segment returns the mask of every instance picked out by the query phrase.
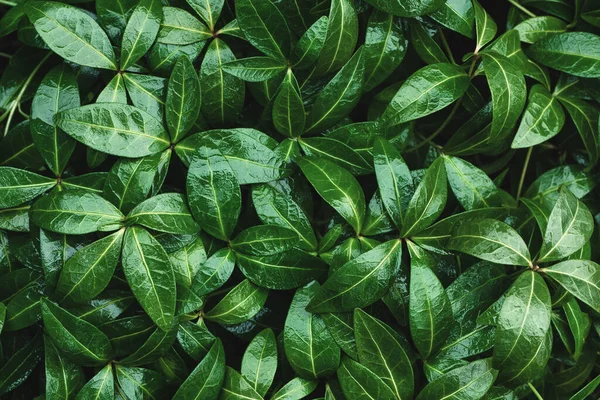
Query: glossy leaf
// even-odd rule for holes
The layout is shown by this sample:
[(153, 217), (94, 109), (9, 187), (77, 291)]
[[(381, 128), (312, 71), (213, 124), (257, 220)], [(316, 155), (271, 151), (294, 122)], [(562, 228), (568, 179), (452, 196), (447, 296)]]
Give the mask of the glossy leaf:
[(260, 311), (266, 300), (268, 295), (268, 290), (264, 289), (253, 284), (249, 280), (244, 280), (228, 292), (226, 296), (210, 310), (205, 314), (206, 318), (212, 321), (224, 324), (233, 324), (246, 321)]
[(176, 143), (188, 133), (198, 118), (200, 110), (201, 100), (201, 95), (200, 82), (197, 74), (190, 60), (186, 57), (182, 56), (177, 61), (169, 80), (168, 89), (166, 99), (166, 109), (165, 111), (167, 124), (172, 142)]
[(594, 261), (580, 260), (569, 260), (561, 262), (543, 270), (546, 274), (561, 284), (566, 289), (581, 301), (587, 304), (595, 310), (600, 310), (600, 303), (598, 295), (600, 292), (600, 268)]
[(585, 32), (569, 32), (550, 36), (537, 42), (527, 50), (532, 59), (543, 65), (577, 76), (589, 78), (600, 77), (600, 68), (599, 53), (600, 37), (594, 34)]
[(206, 356), (195, 368), (179, 388), (172, 399), (217, 399), (223, 383), (225, 375), (225, 355), (223, 345), (219, 338), (217, 339)]
[(244, 353), (241, 366), (241, 374), (252, 386), (260, 395), (264, 396), (271, 386), (277, 367), (277, 345), (274, 333), (271, 329), (265, 329), (257, 335), (253, 339)]
[(136, 62), (149, 50), (157, 36), (162, 17), (162, 3), (158, 0), (144, 0), (137, 5), (129, 18), (123, 34), (120, 61), (120, 69), (125, 70), (131, 66)]
[(56, 184), (55, 180), (28, 171), (10, 167), (0, 167), (0, 207), (5, 208), (14, 207), (37, 197), (47, 191)]

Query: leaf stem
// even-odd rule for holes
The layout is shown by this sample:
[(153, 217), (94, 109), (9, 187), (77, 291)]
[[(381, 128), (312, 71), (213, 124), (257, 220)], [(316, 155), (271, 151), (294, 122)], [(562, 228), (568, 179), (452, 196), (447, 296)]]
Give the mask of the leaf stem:
[(443, 32), (443, 29), (440, 28), (438, 31), (439, 31), (443, 46), (452, 64), (456, 64), (456, 62), (454, 58), (446, 38)]
[(13, 7), (17, 5), (17, 3), (11, 1), (5, 0), (0, 0), (0, 4), (1, 4)]
[(517, 204), (518, 204), (521, 194), (528, 166), (531, 156), (533, 148), (534, 147), (530, 147), (528, 150), (525, 160), (520, 179), (518, 187), (516, 201), (517, 199)]
[(515, 0), (508, 0), (509, 2), (524, 13), (533, 18), (537, 17), (536, 15), (520, 4)]
[(7, 53), (1, 52), (0, 53), (0, 57), (7, 58), (7, 59), (11, 59), (12, 57), (12, 55)]
[(544, 399), (534, 386), (530, 383), (532, 382), (529, 382), (527, 383), (532, 392), (536, 397), (539, 400), (544, 400)]
[(15, 112), (19, 107), (21, 99), (32, 80), (41, 67), (45, 62), (52, 54), (52, 52), (48, 52), (44, 57), (38, 64), (31, 73), (27, 79), (24, 83), (13, 103), (11, 107), (5, 127), (3, 136), (6, 136), (9, 130), (11, 122)]

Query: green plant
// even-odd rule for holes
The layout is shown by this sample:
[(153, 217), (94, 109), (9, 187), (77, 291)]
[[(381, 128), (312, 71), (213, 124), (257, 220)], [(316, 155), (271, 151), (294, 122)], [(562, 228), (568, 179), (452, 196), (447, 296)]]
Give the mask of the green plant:
[(88, 399), (418, 399), (598, 399), (600, 380), (600, 272), (595, 225), (600, 216), (598, 191), (600, 72), (600, 0), (511, 0), (479, 3), (475, 0), (142, 0), (52, 1), (0, 0), (2, 144), (0, 150), (0, 396), (5, 398)]

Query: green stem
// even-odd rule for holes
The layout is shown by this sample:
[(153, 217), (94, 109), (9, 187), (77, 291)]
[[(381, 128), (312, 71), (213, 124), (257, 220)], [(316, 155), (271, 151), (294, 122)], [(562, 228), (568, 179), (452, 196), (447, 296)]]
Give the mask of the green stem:
[(440, 27), (439, 31), (443, 46), (452, 64), (456, 64), (455, 60), (452, 53), (445, 36), (442, 29)]
[(526, 173), (530, 159), (532, 153), (533, 147), (529, 147), (525, 160), (520, 179), (517, 192), (517, 202), (518, 202), (521, 196), (521, 194), (526, 174)]
[(45, 57), (41, 60), (31, 73), (23, 85), (17, 96), (13, 102), (8, 117), (5, 127), (4, 134), (3, 136), (6, 136), (9, 130), (12, 119), (16, 110), (18, 109), (21, 99), (32, 80), (35, 75), (48, 58), (52, 55), (52, 52), (48, 52)]
[(12, 7), (17, 5), (17, 3), (11, 1), (5, 0), (0, 0), (0, 4), (1, 4), (5, 5), (10, 6)]
[(532, 392), (536, 397), (539, 400), (544, 400), (544, 399), (534, 386), (529, 382), (528, 381), (528, 385)]
[(508, 0), (509, 2), (524, 13), (526, 14), (530, 17), (535, 18), (536, 16), (536, 15), (520, 4), (515, 0)]
[(0, 57), (7, 58), (7, 59), (11, 59), (12, 57), (12, 55), (7, 53), (1, 52), (0, 53)]

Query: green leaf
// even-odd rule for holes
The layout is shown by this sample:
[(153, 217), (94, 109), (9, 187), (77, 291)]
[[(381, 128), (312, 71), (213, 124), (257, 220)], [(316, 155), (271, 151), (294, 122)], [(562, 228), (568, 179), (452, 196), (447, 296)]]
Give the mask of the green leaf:
[(297, 234), (299, 241), (294, 244), (305, 251), (314, 251), (317, 247), (317, 240), (309, 220), (304, 211), (292, 197), (271, 186), (266, 184), (254, 186), (252, 192), (252, 201), (259, 218), (265, 225), (275, 225), (292, 230)]
[(258, 56), (256, 57), (250, 57), (231, 61), (223, 65), (224, 71), (245, 81), (252, 82), (263, 82), (277, 76), (287, 68), (286, 64), (282, 61), (270, 57)]
[(68, 234), (82, 234), (100, 231), (112, 231), (120, 228), (124, 217), (122, 213), (110, 203), (98, 195), (89, 191), (78, 189), (54, 191), (38, 200), (31, 209), (31, 219), (38, 227), (54, 232)]
[(265, 329), (254, 337), (248, 346), (243, 356), (241, 366), (241, 375), (250, 383), (254, 390), (262, 396), (266, 394), (273, 381), (277, 367), (277, 345), (275, 335), (271, 329)]
[[(513, 284), (506, 294), (498, 319), (495, 338), (494, 355), (494, 367), (501, 370), (500, 379), (518, 382), (529, 382), (542, 372), (539, 363), (531, 365), (530, 360), (537, 356), (541, 345), (543, 348), (550, 325), (550, 316), (551, 312), (550, 295), (547, 285), (541, 275), (532, 271), (522, 273)], [(547, 357), (550, 351), (543, 352)]]
[(599, 114), (597, 109), (586, 102), (572, 97), (560, 96), (559, 99), (562, 105), (566, 108), (574, 123), (589, 155), (590, 163), (595, 165), (600, 157), (599, 139), (597, 134), (599, 121)]
[(29, 19), (45, 43), (58, 55), (74, 63), (91, 67), (118, 70), (113, 50), (108, 38), (104, 32), (92, 17), (76, 7), (61, 3), (48, 1), (40, 2), (29, 2), (27, 13)]
[(401, 254), (402, 250), (401, 241), (397, 240), (390, 240), (346, 263), (330, 276), (311, 301), (307, 309), (313, 312), (337, 312), (352, 311), (357, 307), (363, 307), (373, 303), (383, 296), (400, 268)]
[(117, 365), (115, 368), (115, 374), (117, 381), (115, 388), (115, 392), (119, 394), (121, 398), (129, 398), (134, 399), (146, 397), (152, 399), (160, 398), (164, 396), (166, 391), (165, 383), (162, 376), (155, 371), (142, 368), (133, 368)]
[(352, 358), (356, 360), (358, 357), (355, 335), (354, 324), (354, 317), (352, 312), (347, 312), (345, 313), (328, 313), (320, 314), (320, 316), (323, 320), (331, 336), (344, 353), (348, 354)]
[(181, 56), (177, 61), (169, 80), (166, 101), (165, 115), (172, 142), (177, 143), (191, 130), (198, 118), (200, 112), (201, 98), (201, 91), (199, 78), (193, 66), (188, 57)]
[(598, 312), (600, 312), (600, 267), (595, 262), (584, 260), (570, 260), (564, 261), (542, 270), (547, 275), (558, 282), (563, 287), (580, 300), (588, 305)]
[(442, 400), (453, 399), (457, 399), (474, 400), (483, 398), (493, 384), (496, 379), (497, 373), (492, 367), (491, 359), (488, 358), (472, 362), (466, 365), (452, 370), (442, 375), (426, 386), (417, 397), (417, 400), (438, 399)]
[(13, 128), (9, 130), (3, 141), (3, 145), (0, 149), (0, 166), (9, 166), (19, 168), (28, 169), (34, 167), (43, 167), (43, 162), (40, 158), (40, 154), (33, 141), (31, 133), (32, 128), (29, 119), (18, 124)]
[(540, 250), (540, 255), (537, 261), (542, 262), (556, 261), (564, 258), (574, 253), (582, 247), (590, 238), (594, 229), (594, 221), (592, 216), (585, 204), (580, 201), (566, 188), (562, 188), (558, 199), (548, 219), (547, 227), (545, 231), (542, 246)]
[(115, 103), (99, 103), (75, 108), (58, 113), (55, 118), (56, 124), (75, 139), (96, 150), (123, 157), (137, 158), (156, 153), (166, 149), (170, 144), (168, 136), (161, 123), (148, 113), (132, 106)]
[(408, 40), (404, 37), (404, 33), (400, 19), (396, 18), (392, 15), (375, 9), (370, 15), (366, 31), (365, 43), (363, 54), (366, 75), (364, 87), (365, 91), (370, 91), (384, 81), (399, 66), (403, 59), (407, 50)]
[(278, 132), (287, 136), (294, 138), (300, 136), (304, 131), (306, 116), (302, 97), (298, 83), (291, 69), (288, 69), (279, 89), (279, 92), (276, 97), (273, 104), (272, 115), (273, 123)]
[(174, 193), (164, 193), (148, 199), (141, 203), (130, 212), (126, 218), (126, 222), (131, 225), (138, 224), (157, 231), (178, 234), (191, 234), (199, 232), (200, 228), (194, 220), (186, 203), (186, 198), (182, 194)]
[(195, 368), (188, 377), (181, 385), (173, 397), (174, 400), (186, 400), (190, 399), (194, 400), (198, 399), (217, 400), (225, 377), (225, 353), (221, 340), (217, 339), (206, 356), (202, 360)]
[(177, 283), (186, 287), (191, 287), (195, 276), (199, 269), (204, 265), (207, 260), (207, 256), (205, 250), (202, 240), (199, 238), (190, 244), (174, 252), (169, 254), (169, 259), (175, 274), (175, 278)]
[(298, 238), (295, 232), (289, 229), (280, 227), (275, 225), (257, 225), (240, 232), (230, 243), (231, 248), (235, 251), (258, 256), (264, 256), (280, 254), (293, 247)]
[(213, 40), (207, 49), (200, 70), (200, 77), (202, 96), (202, 103), (201, 112), (208, 122), (217, 126), (222, 126), (236, 121), (244, 105), (245, 85), (242, 80), (232, 75), (225, 73), (222, 68), (224, 63), (235, 59), (234, 55), (226, 43), (222, 40), (218, 38)]
[(454, 323), (450, 301), (440, 281), (432, 270), (435, 265), (435, 259), (425, 251), (409, 242), (409, 250), (411, 258), (409, 300), (409, 318), (411, 335), (416, 347), (424, 359), (430, 358), (443, 345)]
[(162, 5), (160, 0), (143, 0), (136, 6), (131, 15), (126, 26), (123, 34), (120, 59), (120, 70), (125, 70), (135, 64), (141, 57), (147, 53), (157, 36), (162, 18)]
[(519, 33), (520, 39), (523, 42), (532, 44), (538, 41), (559, 33), (565, 32), (567, 24), (558, 18), (550, 16), (541, 16), (539, 17), (529, 18), (514, 27)]
[(225, 368), (225, 375), (219, 399), (224, 400), (262, 400), (262, 398), (252, 387), (249, 382), (236, 371), (227, 365)]
[(574, 341), (574, 348), (573, 357), (576, 361), (581, 356), (585, 342), (591, 327), (591, 321), (588, 315), (582, 311), (576, 299), (572, 298), (562, 306), (567, 319)]
[(469, 38), (474, 38), (475, 15), (473, 3), (467, 0), (446, 0), (443, 6), (429, 15), (433, 19), (437, 22), (458, 33)]
[(377, 374), (373, 372), (363, 365), (354, 361), (349, 358), (345, 357), (342, 361), (337, 373), (340, 385), (346, 398), (357, 399), (376, 399), (389, 400), (396, 399), (395, 395), (392, 391)]
[(397, 399), (412, 398), (414, 389), (414, 379), (412, 365), (398, 337), (399, 335), (384, 323), (357, 308), (354, 313), (356, 343), (361, 364), (379, 376), (392, 391)]
[(167, 255), (163, 248), (144, 228), (131, 227), (126, 230), (123, 246), (122, 263), (124, 272), (131, 289), (139, 303), (156, 324), (163, 330), (170, 329), (174, 317), (176, 296), (175, 279), (173, 271)]
[(7, 360), (0, 369), (0, 394), (4, 395), (22, 384), (30, 375), (43, 356), (42, 336), (39, 334), (32, 339), (30, 339)]
[(508, 225), (500, 221), (489, 219), (481, 219), (472, 222), (459, 225), (448, 242), (449, 249), (459, 251), (494, 263), (503, 264), (525, 266), (533, 266), (530, 254), (526, 244), (516, 231)]
[(268, 56), (282, 60), (286, 60), (290, 53), (291, 33), (284, 17), (275, 4), (268, 0), (240, 0), (235, 3), (235, 9), (238, 23), (244, 35), (251, 44)]
[(400, 232), (400, 237), (407, 237), (412, 233), (418, 233), (433, 223), (442, 213), (446, 203), (447, 197), (447, 182), (444, 158), (440, 157), (433, 162), (426, 172), (425, 175), (417, 187), (413, 196), (411, 199), (404, 215), (404, 224)]
[(177, 331), (177, 326), (164, 330), (155, 327), (154, 330), (146, 340), (130, 355), (119, 362), (121, 365), (136, 366), (144, 365), (156, 360), (167, 352), (175, 340)]
[(174, 7), (163, 7), (164, 17), (161, 23), (157, 39), (157, 43), (168, 44), (185, 45), (192, 44), (212, 38), (212, 34), (204, 24), (188, 12), (182, 9)]
[(299, 376), (308, 379), (315, 379), (333, 374), (338, 367), (340, 359), (340, 350), (335, 343), (321, 317), (306, 310), (307, 306), (319, 288), (319, 283), (312, 282), (297, 290), (290, 305), (284, 327), (284, 344), (286, 357), (294, 370)]
[(201, 227), (208, 233), (221, 240), (228, 240), (236, 226), (241, 207), (241, 195), (238, 182), (227, 160), (217, 153), (206, 158), (196, 158), (188, 170), (187, 183), (187, 193), (192, 213), (200, 223)]
[(314, 71), (314, 76), (322, 76), (333, 73), (341, 68), (351, 58), (358, 39), (358, 18), (353, 2), (349, 0), (332, 0), (328, 15), (326, 35), (315, 66)]
[(44, 78), (38, 87), (31, 106), (31, 136), (40, 154), (52, 172), (57, 176), (61, 175), (75, 148), (76, 142), (54, 125), (53, 118), (56, 113), (71, 108), (80, 106), (80, 101), (77, 77), (67, 66), (63, 64), (52, 69)]
[(458, 66), (447, 63), (440, 63), (427, 66), (417, 71), (407, 79), (396, 93), (382, 115), (381, 120), (389, 126), (398, 125), (405, 122), (421, 118), (447, 107), (463, 95), (469, 86), (470, 80), (467, 74)]
[(67, 299), (74, 302), (81, 303), (91, 300), (103, 291), (109, 283), (113, 275), (119, 259), (123, 237), (125, 232), (123, 228), (115, 233), (99, 240), (79, 250), (70, 258), (64, 264), (60, 273), (56, 289), (56, 294), (62, 299), (61, 302)]
[(257, 286), (247, 280), (244, 280), (228, 292), (226, 296), (210, 310), (205, 315), (206, 319), (223, 324), (234, 324), (246, 321), (258, 313), (263, 306), (268, 296), (268, 290)]
[(127, 93), (124, 79), (122, 74), (116, 74), (110, 81), (106, 86), (100, 93), (97, 98), (96, 102), (101, 103), (111, 102), (118, 103), (127, 104)]
[(550, 36), (538, 41), (528, 49), (529, 56), (535, 61), (541, 64), (557, 70), (577, 76), (588, 78), (600, 77), (600, 36), (586, 32), (568, 32)]
[(309, 156), (322, 158), (332, 162), (344, 168), (353, 175), (363, 175), (371, 173), (373, 169), (371, 164), (362, 156), (347, 145), (342, 142), (332, 138), (326, 137), (314, 137), (299, 140), (300, 145), (305, 154)]
[(317, 387), (318, 383), (312, 380), (308, 380), (298, 377), (296, 377), (287, 383), (273, 395), (272, 400), (299, 400), (305, 398), (313, 392)]
[(403, 215), (409, 204), (410, 200), (414, 193), (413, 179), (406, 163), (397, 149), (390, 144), (390, 142), (383, 138), (377, 137), (374, 142), (373, 146), (373, 150), (375, 170), (380, 195), (385, 208), (391, 219), (397, 227), (401, 227), (404, 222)]
[(429, 14), (439, 9), (443, 6), (444, 2), (443, 0), (412, 0), (408, 1), (396, 0), (367, 0), (367, 2), (375, 7), (393, 15), (404, 17), (414, 17)]
[(363, 84), (365, 69), (365, 65), (363, 59), (364, 50), (360, 47), (348, 61), (321, 91), (307, 117), (305, 130), (307, 134), (319, 132), (332, 126), (352, 111), (357, 104), (363, 91)]
[(550, 139), (560, 132), (564, 124), (565, 119), (564, 112), (557, 100), (548, 90), (541, 85), (537, 84), (531, 88), (529, 95), (529, 100), (517, 132), (511, 146), (512, 149), (530, 147), (544, 142)]
[(84, 377), (83, 372), (80, 367), (74, 364), (63, 356), (54, 345), (47, 335), (44, 339), (45, 364), (46, 378), (46, 395), (53, 398), (61, 398), (70, 399), (76, 393), (83, 382)]
[(41, 303), (42, 316), (46, 332), (60, 352), (66, 356), (72, 361), (79, 365), (90, 366), (97, 366), (104, 365), (110, 360), (112, 353), (112, 348), (110, 343), (108, 337), (97, 328), (85, 321), (76, 317), (50, 301), (43, 299)]
[(483, 66), (492, 96), (493, 108), (493, 116), (490, 135), (496, 137), (503, 134), (506, 130), (511, 129), (516, 123), (524, 108), (526, 96), (526, 87), (524, 78), (522, 72), (507, 58), (493, 51), (487, 51), (482, 53), (483, 61)]
[(599, 375), (591, 381), (584, 387), (579, 391), (577, 393), (570, 397), (570, 400), (584, 400), (593, 394), (593, 393), (600, 384), (600, 375)]
[(207, 24), (211, 31), (213, 30), (220, 15), (224, 4), (224, 0), (186, 0), (191, 7)]
[(364, 194), (361, 187), (353, 176), (348, 171), (329, 161), (318, 158), (307, 156), (296, 160), (302, 171), (306, 177), (322, 198), (332, 206), (354, 229), (357, 233), (361, 232), (363, 222), (366, 209)]
[(20, 205), (39, 196), (47, 191), (56, 184), (56, 180), (39, 175), (35, 173), (20, 169), (9, 167), (0, 167), (0, 208), (7, 208)]
[(129, 97), (135, 107), (149, 114), (161, 122), (163, 119), (167, 89), (167, 79), (149, 75), (137, 74), (127, 72), (122, 74)]
[(200, 361), (209, 351), (215, 341), (215, 337), (209, 332), (204, 323), (203, 319), (199, 319), (197, 323), (194, 323), (190, 321), (181, 322), (177, 334), (177, 339), (183, 350), (196, 361)]
[(235, 256), (232, 250), (228, 248), (224, 248), (211, 255), (198, 271), (194, 277), (191, 288), (193, 292), (200, 296), (204, 296), (212, 292), (220, 287), (225, 283), (232, 273), (235, 265)]
[(449, 184), (457, 199), (464, 209), (468, 211), (475, 209), (497, 205), (495, 200), (498, 196), (499, 192), (496, 186), (486, 173), (470, 163), (459, 158), (445, 155), (444, 160)]
[[(299, 287), (323, 275), (327, 268), (326, 263), (320, 259), (310, 254), (298, 249), (290, 249), (292, 250), (278, 252), (271, 255), (249, 255), (237, 253), (238, 266), (244, 275), (251, 281), (259, 286), (270, 289), (279, 290), (291, 289)], [(265, 237), (264, 239), (256, 239), (261, 241), (269, 239)]]
[(322, 16), (311, 25), (299, 39), (293, 51), (292, 58), (294, 69), (305, 69), (311, 67), (317, 60), (324, 44), (327, 33), (328, 25), (328, 16)]
[(494, 38), (496, 34), (497, 30), (497, 25), (491, 17), (483, 7), (482, 7), (477, 0), (473, 1), (474, 12), (476, 31), (476, 47), (474, 52), (476, 53)]
[(410, 30), (410, 37), (411, 43), (419, 56), (426, 64), (446, 63), (450, 63), (446, 55), (431, 35), (430, 30), (421, 22), (415, 19), (410, 19), (408, 23)]
[(92, 398), (100, 400), (110, 400), (114, 399), (114, 382), (112, 364), (109, 363), (88, 381), (80, 390), (74, 400), (84, 400)]

